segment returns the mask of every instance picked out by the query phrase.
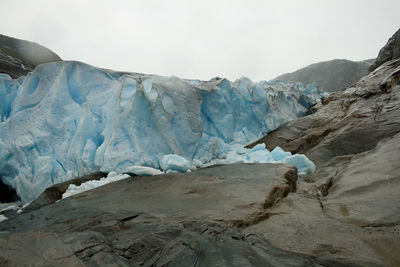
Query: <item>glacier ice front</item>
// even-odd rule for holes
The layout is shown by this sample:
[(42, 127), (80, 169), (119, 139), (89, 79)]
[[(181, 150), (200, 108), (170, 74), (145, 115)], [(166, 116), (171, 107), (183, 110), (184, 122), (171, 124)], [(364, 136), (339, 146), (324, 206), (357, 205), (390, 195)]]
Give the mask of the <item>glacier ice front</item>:
[[(126, 173), (133, 171), (147, 173), (151, 170), (177, 171), (219, 162), (258, 160), (266, 155), (273, 161), (275, 156), (282, 156), (282, 152), (267, 153), (265, 149), (241, 152), (237, 145), (243, 145), (255, 140), (286, 122), (303, 114), (322, 95), (316, 86), (276, 81), (254, 83), (245, 77), (233, 82), (217, 77), (209, 81), (185, 80), (174, 77), (113, 72), (77, 62), (57, 62), (38, 66), (31, 74), (15, 80), (4, 74), (0, 74), (0, 175), (2, 180), (15, 188), (24, 202), (37, 197), (47, 186), (95, 171)], [(308, 165), (299, 158), (290, 160), (296, 164)]]

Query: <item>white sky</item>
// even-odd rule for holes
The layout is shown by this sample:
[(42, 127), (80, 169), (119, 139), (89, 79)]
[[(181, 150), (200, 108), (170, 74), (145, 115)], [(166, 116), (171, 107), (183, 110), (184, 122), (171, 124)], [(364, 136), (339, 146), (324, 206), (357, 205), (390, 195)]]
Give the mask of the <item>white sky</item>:
[(36, 42), (49, 48), (65, 60), (79, 60), (93, 65), (110, 69), (178, 76), (184, 78), (208, 79), (217, 76), (233, 79), (246, 76), (255, 81), (271, 79), (278, 75), (298, 69), (312, 63), (339, 58), (354, 60), (361, 60), (376, 57), (380, 49), (400, 26), (400, 0), (264, 0), (193, 0), (111, 0), (107, 1), (95, 0), (64, 0), (1, 0), (0, 33), (14, 37)]

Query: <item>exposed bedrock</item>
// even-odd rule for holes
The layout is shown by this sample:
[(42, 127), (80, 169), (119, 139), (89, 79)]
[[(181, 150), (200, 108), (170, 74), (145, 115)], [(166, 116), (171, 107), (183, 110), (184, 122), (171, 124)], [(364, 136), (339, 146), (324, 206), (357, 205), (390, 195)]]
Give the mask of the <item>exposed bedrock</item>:
[(149, 177), (136, 177), (114, 183), (65, 199), (32, 212), (28, 212), (8, 220), (0, 224), (0, 262), (6, 266), (19, 266), (33, 264), (44, 265), (95, 266), (115, 264), (119, 266), (217, 266), (320, 266), (316, 258), (305, 254), (289, 252), (272, 246), (262, 235), (244, 235), (240, 229), (260, 222), (268, 218), (268, 209), (278, 203), (296, 189), (297, 174), (295, 168), (282, 164), (236, 164), (228, 166), (219, 166), (202, 169), (189, 174), (171, 174)]

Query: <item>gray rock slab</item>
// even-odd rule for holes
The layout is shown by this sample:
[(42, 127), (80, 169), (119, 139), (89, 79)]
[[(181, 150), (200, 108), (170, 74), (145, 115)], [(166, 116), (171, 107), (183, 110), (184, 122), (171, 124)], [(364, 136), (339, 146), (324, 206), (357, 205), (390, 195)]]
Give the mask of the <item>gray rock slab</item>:
[(376, 148), (364, 154), (353, 158), (342, 171), (333, 177), (333, 185), (324, 199), (326, 210), (329, 215), (348, 222), (352, 222), (363, 227), (395, 226), (400, 224), (400, 154), (400, 133), (379, 143)]
[(351, 223), (347, 223), (333, 218), (325, 211), (325, 207), (321, 203), (315, 196), (305, 193), (291, 194), (269, 210), (271, 216), (267, 219), (243, 229), (244, 233), (249, 234), (251, 233), (261, 235), (275, 246), (284, 250), (311, 255), (317, 258), (321, 264), (327, 259), (333, 260), (337, 263), (332, 265), (325, 264), (328, 266), (396, 266), (399, 262), (396, 256), (399, 251), (395, 249), (386, 251), (388, 255), (384, 255), (369, 245), (374, 244), (377, 239), (383, 241), (389, 239), (396, 244), (400, 234), (393, 236), (393, 229), (383, 231), (375, 229), (371, 229), (363, 228)]
[(63, 264), (70, 266), (218, 266), (320, 266), (312, 256), (291, 252), (276, 248), (260, 235), (244, 235), (240, 229), (253, 224), (265, 218), (265, 211), (295, 190), (297, 177), (295, 168), (281, 164), (235, 164), (228, 166), (219, 166), (203, 169), (190, 173), (130, 178), (70, 197), (0, 223), (0, 262), (6, 266), (19, 266), (30, 265), (51, 266)]

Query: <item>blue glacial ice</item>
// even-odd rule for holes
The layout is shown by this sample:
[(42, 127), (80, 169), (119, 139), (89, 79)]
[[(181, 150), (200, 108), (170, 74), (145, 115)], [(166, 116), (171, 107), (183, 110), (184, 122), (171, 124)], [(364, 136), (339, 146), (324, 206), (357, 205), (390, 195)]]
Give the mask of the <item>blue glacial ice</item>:
[(293, 155), (278, 149), (270, 152), (260, 145), (248, 151), (242, 146), (257, 139), (286, 122), (304, 114), (310, 106), (314, 105), (322, 95), (315, 84), (307, 85), (275, 81), (254, 83), (245, 77), (232, 82), (225, 79), (215, 78), (209, 81), (186, 80), (175, 77), (113, 72), (77, 62), (57, 62), (40, 65), (30, 74), (15, 80), (4, 74), (0, 74), (0, 175), (2, 180), (15, 188), (23, 201), (29, 201), (36, 197), (48, 186), (95, 171), (148, 174), (159, 174), (154, 170), (171, 171), (183, 171), (213, 164), (223, 164), (237, 162), (285, 162), (296, 165), (302, 173), (312, 172), (315, 167), (306, 157)]

